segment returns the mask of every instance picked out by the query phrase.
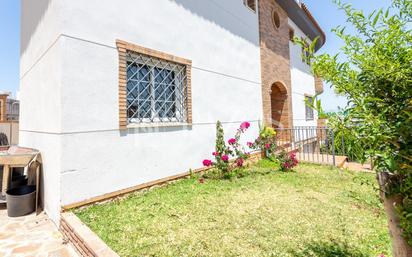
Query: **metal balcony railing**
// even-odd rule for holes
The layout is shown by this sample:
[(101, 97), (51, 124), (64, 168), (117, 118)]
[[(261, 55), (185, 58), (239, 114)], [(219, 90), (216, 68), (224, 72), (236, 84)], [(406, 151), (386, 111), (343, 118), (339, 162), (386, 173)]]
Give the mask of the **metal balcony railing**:
[(284, 150), (288, 152), (295, 151), (299, 160), (304, 162), (308, 162), (322, 164), (327, 164), (336, 166), (336, 157), (334, 143), (335, 138), (332, 130), (326, 127), (294, 127), (292, 128), (276, 128), (277, 136), (277, 144), (278, 150)]

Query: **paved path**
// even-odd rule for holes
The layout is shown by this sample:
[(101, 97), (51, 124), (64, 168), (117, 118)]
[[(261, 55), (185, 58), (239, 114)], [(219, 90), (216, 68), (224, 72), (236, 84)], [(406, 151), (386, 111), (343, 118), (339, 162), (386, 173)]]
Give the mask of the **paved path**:
[(0, 204), (0, 257), (79, 257), (70, 245), (63, 242), (62, 236), (53, 223), (44, 213), (37, 216), (33, 214), (24, 217), (16, 218), (9, 218), (7, 215), (7, 210)]
[[(329, 154), (309, 153), (302, 153), (298, 152), (297, 155), (296, 155), (299, 161), (318, 164), (331, 165), (333, 164), (333, 156)], [(339, 168), (343, 167), (346, 161), (347, 157), (343, 156), (335, 155), (335, 166)]]
[(352, 162), (347, 162), (344, 167), (350, 170), (355, 171), (366, 172), (375, 173), (372, 169), (370, 164), (363, 164)]

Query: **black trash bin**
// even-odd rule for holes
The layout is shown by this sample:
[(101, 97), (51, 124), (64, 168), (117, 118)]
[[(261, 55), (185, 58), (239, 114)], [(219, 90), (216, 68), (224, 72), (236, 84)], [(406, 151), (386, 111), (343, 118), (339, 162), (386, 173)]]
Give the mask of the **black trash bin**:
[(23, 175), (19, 175), (17, 176), (13, 176), (11, 181), (9, 189), (12, 189), (27, 185), (28, 181), (27, 177)]
[(7, 212), (9, 217), (17, 217), (24, 216), (30, 214), (35, 211), (36, 193), (36, 186), (29, 186), (25, 185), (27, 186), (22, 186), (17, 188), (11, 189), (6, 192)]

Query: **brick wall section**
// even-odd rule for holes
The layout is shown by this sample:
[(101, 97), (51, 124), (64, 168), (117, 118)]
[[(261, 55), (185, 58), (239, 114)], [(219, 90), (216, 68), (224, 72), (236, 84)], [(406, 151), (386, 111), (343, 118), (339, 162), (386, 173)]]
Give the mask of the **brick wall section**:
[(8, 94), (3, 94), (1, 95), (0, 96), (0, 121), (7, 121), (7, 110), (6, 106)]
[[(291, 85), (290, 59), (289, 40), (289, 30), (287, 13), (279, 6), (275, 0), (259, 0), (259, 20), (261, 59), (261, 70), (262, 90), (264, 122), (269, 125), (272, 124), (272, 118), (279, 118), (281, 123), (280, 126), (289, 127), (293, 126), (292, 116)], [(275, 28), (273, 21), (273, 10), (278, 13), (280, 20), (280, 24), (279, 28)], [(271, 98), (272, 85), (279, 88), (278, 92), (272, 92), (279, 94)], [(272, 117), (272, 109), (275, 113)]]
[(316, 76), (315, 79), (315, 90), (317, 94), (320, 94), (324, 92), (324, 88), (323, 81), (321, 78)]
[(317, 126), (323, 128), (323, 127), (327, 127), (327, 119), (318, 119), (317, 122)]
[(84, 224), (72, 213), (62, 213), (61, 216), (60, 226), (60, 230), (65, 238), (72, 244), (80, 256), (87, 257), (120, 257), (112, 250), (93, 232)]
[(126, 49), (127, 45), (125, 42), (121, 41), (117, 41), (116, 44), (118, 49), (119, 57), (119, 96), (118, 94), (119, 100), (119, 127), (122, 131), (123, 130), (127, 128), (127, 103), (126, 99), (127, 95), (127, 78)]

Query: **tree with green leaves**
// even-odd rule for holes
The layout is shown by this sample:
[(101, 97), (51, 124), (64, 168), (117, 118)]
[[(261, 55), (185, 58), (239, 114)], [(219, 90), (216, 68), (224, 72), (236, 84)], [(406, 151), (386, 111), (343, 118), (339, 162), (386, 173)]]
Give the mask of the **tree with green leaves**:
[[(389, 220), (389, 227), (393, 241), (394, 256), (412, 256), (412, 101), (412, 0), (393, 0), (390, 8), (377, 10), (369, 15), (339, 0), (334, 0), (338, 7), (345, 12), (348, 21), (357, 31), (356, 35), (348, 34), (343, 26), (333, 30), (344, 42), (341, 52), (346, 57), (341, 60), (337, 54), (333, 56), (328, 54), (314, 55), (315, 41), (306, 50), (310, 52), (309, 56), (313, 72), (332, 85), (337, 93), (344, 96), (348, 99), (348, 105), (344, 111), (347, 116), (346, 123), (348, 131), (357, 137), (360, 144), (365, 147), (367, 156), (371, 158), (378, 175), (382, 197)], [(295, 39), (301, 46), (305, 47), (303, 40)]]

